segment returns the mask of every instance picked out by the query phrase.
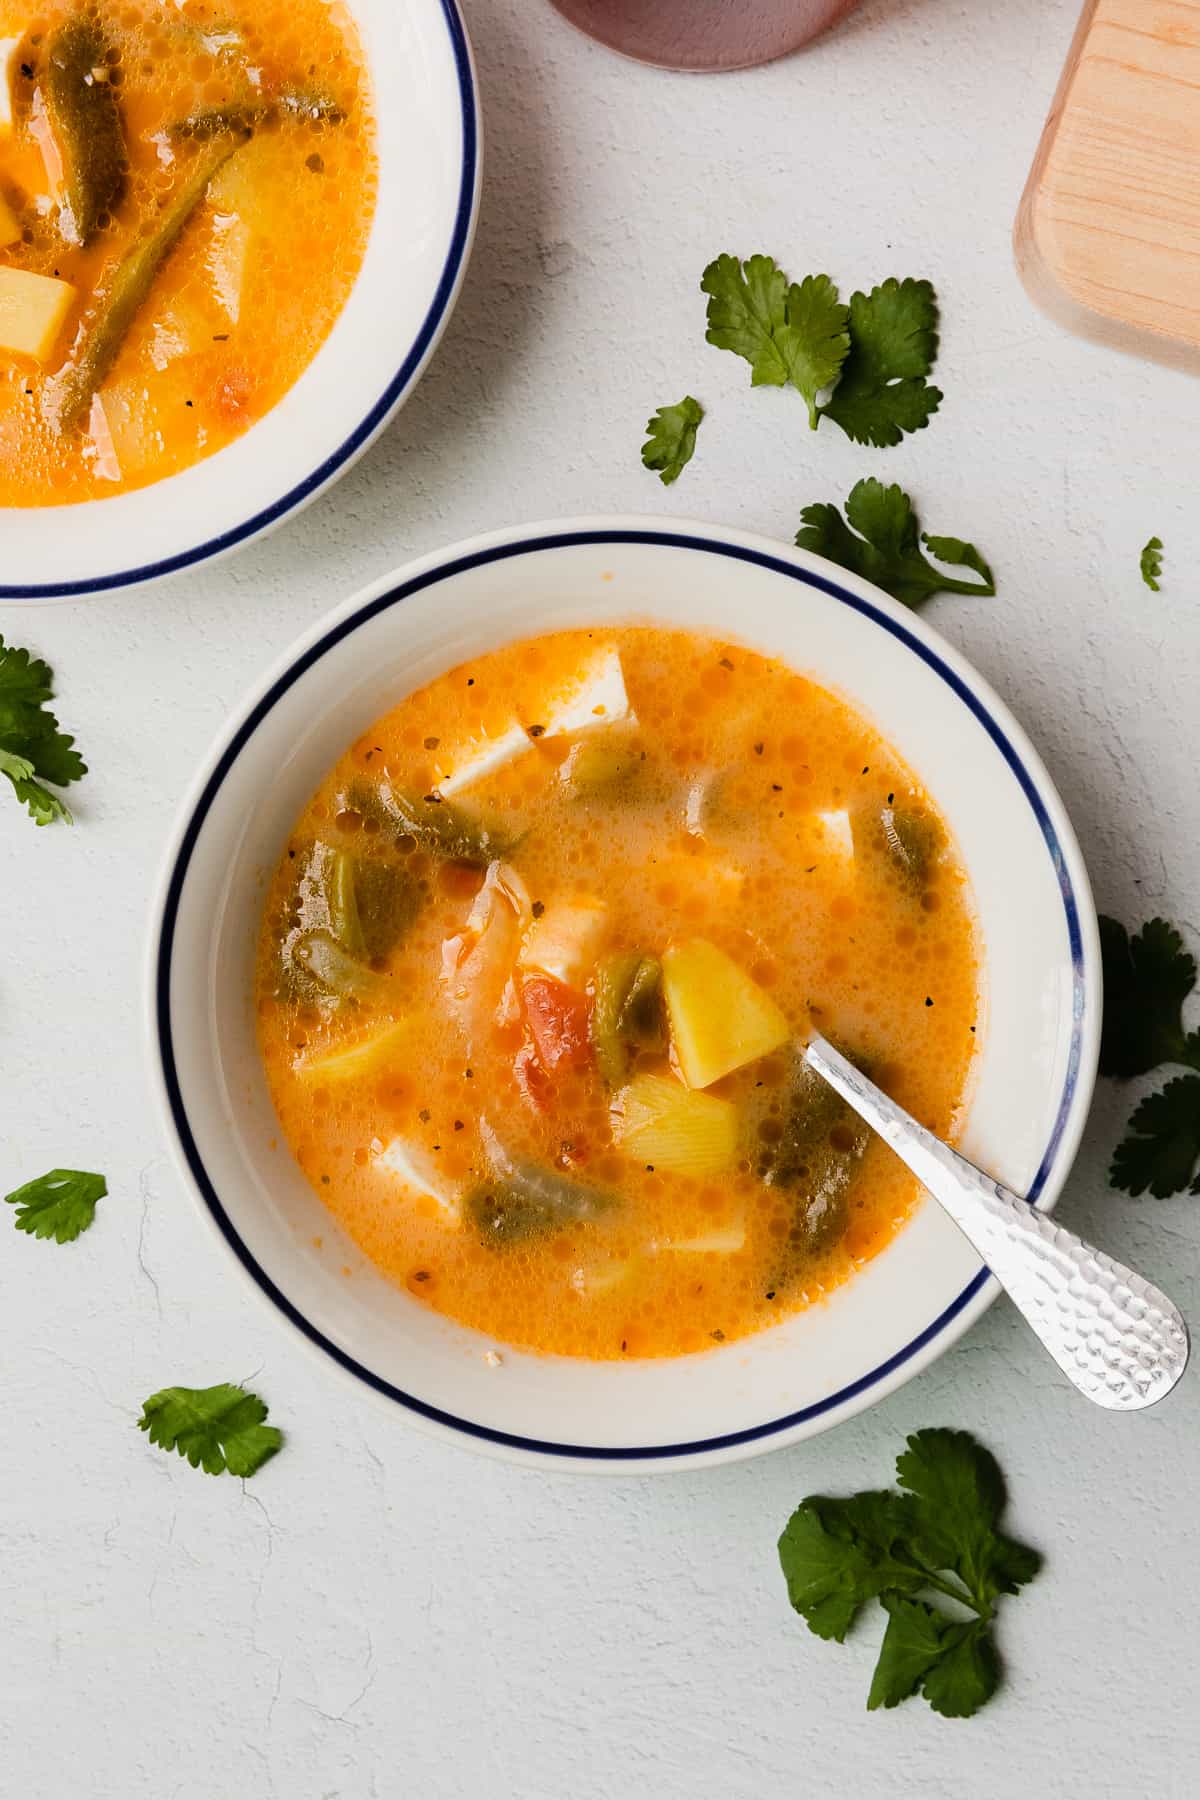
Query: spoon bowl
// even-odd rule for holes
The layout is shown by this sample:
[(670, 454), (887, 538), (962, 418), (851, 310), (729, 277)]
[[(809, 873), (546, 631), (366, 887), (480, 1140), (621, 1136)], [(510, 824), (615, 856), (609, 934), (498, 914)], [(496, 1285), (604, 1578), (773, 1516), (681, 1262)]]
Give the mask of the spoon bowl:
[(912, 1118), (818, 1034), (806, 1044), (805, 1060), (909, 1167), (972, 1244), (1065, 1375), (1084, 1396), (1107, 1410), (1136, 1412), (1156, 1403), (1176, 1386), (1186, 1369), (1190, 1348), (1187, 1328), (1177, 1308), (1161, 1290), (1039, 1211), (973, 1165)]

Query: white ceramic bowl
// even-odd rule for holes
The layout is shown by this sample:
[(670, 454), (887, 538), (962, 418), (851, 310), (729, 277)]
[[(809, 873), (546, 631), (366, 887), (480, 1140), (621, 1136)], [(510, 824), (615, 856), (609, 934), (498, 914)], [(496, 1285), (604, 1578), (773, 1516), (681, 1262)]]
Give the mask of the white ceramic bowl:
[(489, 1340), (436, 1314), (381, 1278), (347, 1239), (329, 1254), (336, 1227), (283, 1146), (271, 1148), (277, 1129), (256, 1047), (249, 990), (264, 878), (276, 864), (293, 820), (331, 762), (373, 719), (442, 671), (509, 640), (564, 627), (646, 619), (711, 630), (777, 657), (848, 696), (874, 720), (935, 796), (957, 839), (973, 884), (987, 963), (978, 1076), (963, 1149), (1006, 1183), (1048, 1208), (1056, 1200), (1078, 1144), (1095, 1077), (1102, 1003), (1097, 928), (1086, 872), (1062, 805), (1019, 725), (967, 664), (919, 619), (874, 589), (817, 558), (736, 531), (633, 518), (526, 527), (485, 536), (409, 565), (344, 605), (302, 639), (255, 691), (215, 747), (182, 811), (155, 904), (149, 977), (152, 1059), (172, 1140), (202, 1206), (252, 1282), (303, 1335), (413, 1421), (450, 1438), (549, 1465), (658, 1470), (737, 1458), (820, 1431), (869, 1405), (926, 1366), (978, 1317), (998, 1290), (953, 1225), (928, 1201), (889, 1247), (831, 1298), (750, 1339), (675, 1360), (593, 1363), (527, 1354), (504, 1346), (501, 1367), (485, 1363)]
[(378, 435), (415, 385), (454, 307), (473, 235), (480, 187), (480, 124), (472, 58), (456, 0), (345, 0), (362, 36), (377, 122), (379, 194), (363, 266), (340, 317), (310, 365), (276, 407), (234, 443), (181, 473), (137, 491), (72, 506), (4, 509), (0, 599), (37, 601), (130, 586), (222, 555), (277, 525), (335, 481)]

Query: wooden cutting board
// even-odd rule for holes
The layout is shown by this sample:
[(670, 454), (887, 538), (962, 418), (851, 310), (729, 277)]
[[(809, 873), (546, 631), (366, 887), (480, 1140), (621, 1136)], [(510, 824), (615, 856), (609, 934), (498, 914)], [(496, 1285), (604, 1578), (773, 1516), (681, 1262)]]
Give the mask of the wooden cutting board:
[(1200, 0), (1088, 0), (1046, 126), (1016, 221), (1015, 250), (1019, 271), (1034, 300), (1067, 326), (1126, 349), (1200, 370)]

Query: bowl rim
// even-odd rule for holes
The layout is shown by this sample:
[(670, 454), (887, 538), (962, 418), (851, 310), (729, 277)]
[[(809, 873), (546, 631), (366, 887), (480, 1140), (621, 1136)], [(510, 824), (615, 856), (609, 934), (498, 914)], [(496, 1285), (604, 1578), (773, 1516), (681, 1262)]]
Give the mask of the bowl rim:
[(175, 1063), (170, 998), (174, 932), (182, 893), (201, 828), (225, 778), (265, 716), (295, 681), (354, 630), (414, 593), (485, 564), (556, 549), (634, 543), (726, 556), (816, 588), (886, 630), (945, 681), (993, 741), (1029, 803), (1054, 865), (1066, 919), (1072, 974), (1071, 1044), (1059, 1107), (1027, 1198), (1041, 1210), (1052, 1211), (1072, 1166), (1089, 1112), (1098, 1067), (1102, 1005), (1102, 976), (1098, 924), (1086, 866), (1063, 803), (1022, 725), (967, 660), (916, 615), (866, 581), (810, 553), (742, 530), (650, 515), (617, 515), (540, 522), (484, 533), (413, 560), (369, 584), (303, 633), (235, 707), (207, 755), (176, 817), (151, 901), (146, 961), (145, 1018), (152, 1085), (174, 1158), (208, 1223), (248, 1280), (310, 1348), (433, 1435), (520, 1462), (609, 1472), (692, 1467), (739, 1459), (816, 1434), (879, 1401), (929, 1365), (977, 1320), (1002, 1290), (984, 1266), (923, 1330), (872, 1370), (822, 1399), (776, 1418), (712, 1437), (664, 1445), (602, 1446), (538, 1439), (461, 1417), (401, 1389), (334, 1343), (284, 1294), (243, 1241), (208, 1176), (190, 1127)]
[(400, 365), (357, 426), (298, 483), (245, 520), (170, 556), (97, 576), (41, 583), (0, 583), (0, 602), (50, 602), (127, 589), (216, 560), (262, 535), (309, 504), (351, 467), (383, 430), (414, 387), (450, 319), (463, 279), (477, 223), (482, 180), (482, 121), (473, 55), (458, 0), (433, 0), (441, 9), (453, 57), (461, 120), (462, 164), (453, 224), (446, 257), (428, 310)]

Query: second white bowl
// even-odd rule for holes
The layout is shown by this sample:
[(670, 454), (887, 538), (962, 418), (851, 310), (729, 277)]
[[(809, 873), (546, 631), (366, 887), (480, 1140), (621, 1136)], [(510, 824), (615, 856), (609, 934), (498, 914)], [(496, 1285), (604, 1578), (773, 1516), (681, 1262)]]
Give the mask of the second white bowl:
[(4, 509), (0, 600), (39, 601), (120, 589), (211, 560), (261, 535), (307, 504), (347, 470), (385, 426), (417, 382), (453, 309), (472, 242), (480, 191), (480, 120), (471, 52), (455, 0), (345, 0), (361, 34), (375, 111), (379, 178), (376, 208), (363, 264), (342, 312), (312, 362), (280, 402), (241, 437), (207, 459), (146, 488), (76, 505)]
[(928, 1202), (886, 1250), (829, 1299), (754, 1337), (677, 1360), (597, 1363), (533, 1355), (502, 1346), (499, 1368), (484, 1360), (489, 1341), (428, 1309), (378, 1275), (337, 1228), (279, 1139), (255, 1041), (250, 988), (263, 885), (302, 806), (336, 756), (379, 715), (440, 672), (509, 640), (573, 626), (649, 620), (714, 632), (776, 657), (845, 695), (870, 716), (934, 796), (956, 838), (974, 890), (986, 966), (977, 1081), (962, 1147), (967, 1155), (1045, 1208), (1054, 1204), (1071, 1164), (1090, 1102), (1098, 1052), (1101, 990), (1097, 927), (1086, 872), (1062, 804), (1021, 728), (965, 661), (910, 612), (855, 578), (807, 554), (734, 531), (632, 518), (518, 528), (474, 540), (408, 566), (359, 595), (311, 631), (260, 684), (215, 748), (183, 810), (155, 905), (149, 984), (151, 1045), (170, 1137), (206, 1213), (253, 1284), (306, 1339), (417, 1424), (481, 1448), (558, 1466), (661, 1469), (740, 1457), (826, 1429), (891, 1391), (943, 1351), (991, 1301), (997, 1288), (948, 1218)]

